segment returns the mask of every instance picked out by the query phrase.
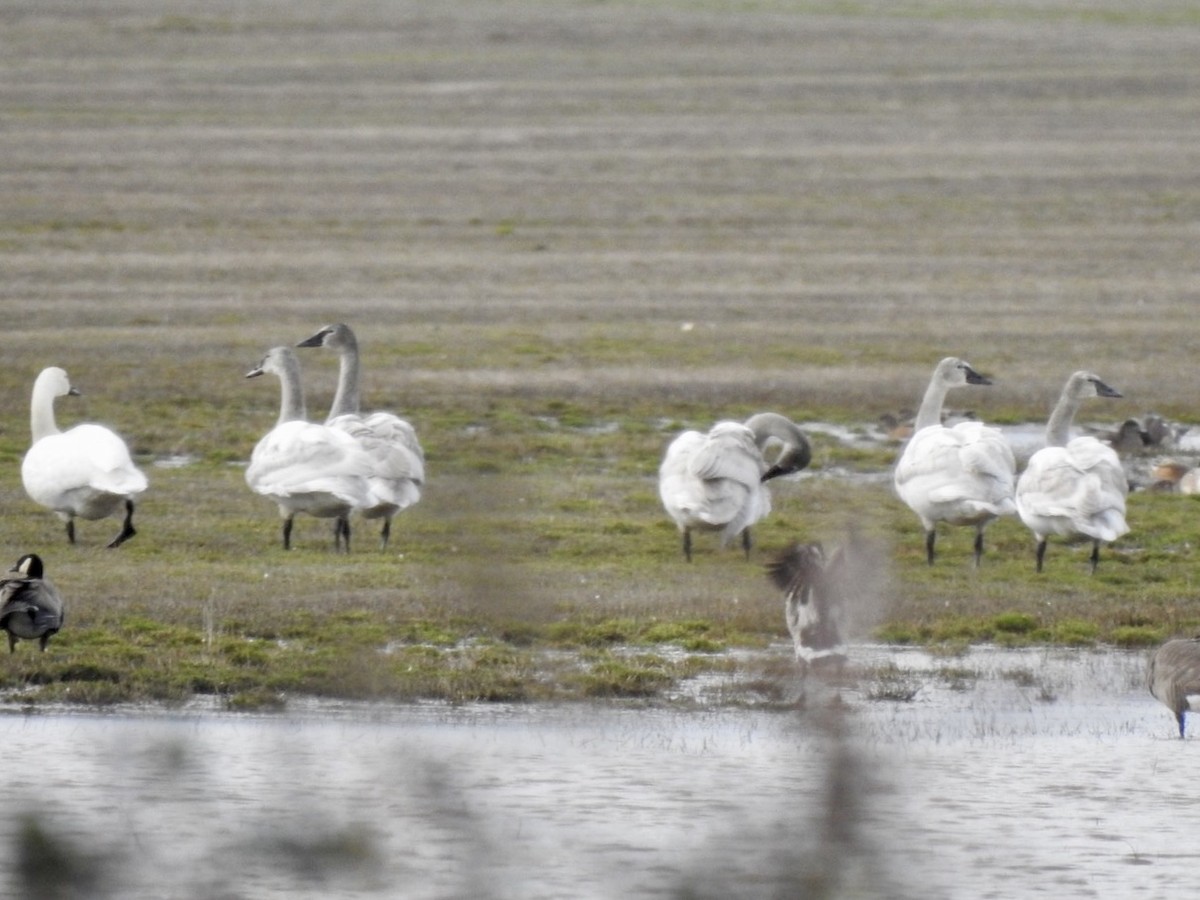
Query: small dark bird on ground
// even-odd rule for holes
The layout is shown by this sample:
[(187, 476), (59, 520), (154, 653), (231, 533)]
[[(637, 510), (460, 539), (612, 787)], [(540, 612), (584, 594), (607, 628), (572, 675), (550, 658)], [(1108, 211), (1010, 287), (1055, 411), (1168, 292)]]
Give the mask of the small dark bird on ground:
[(37, 554), (27, 554), (20, 557), (11, 569), (0, 578), (0, 625), (7, 633), (11, 653), (20, 639), (39, 641), (40, 649), (44, 651), (50, 637), (59, 631), (64, 621), (64, 604), (56, 587), (44, 577), (44, 564)]

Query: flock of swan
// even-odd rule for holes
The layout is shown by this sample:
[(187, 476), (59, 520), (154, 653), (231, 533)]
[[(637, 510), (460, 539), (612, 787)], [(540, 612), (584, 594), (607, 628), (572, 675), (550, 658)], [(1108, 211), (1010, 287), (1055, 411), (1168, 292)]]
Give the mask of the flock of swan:
[[(924, 530), (927, 563), (933, 565), (938, 524), (974, 528), (974, 565), (981, 563), (986, 525), (1003, 515), (1017, 515), (1035, 538), (1036, 571), (1042, 572), (1049, 536), (1092, 542), (1091, 571), (1096, 571), (1101, 543), (1114, 541), (1129, 530), (1125, 517), (1129, 482), (1113, 447), (1091, 435), (1070, 438), (1071, 425), (1083, 402), (1090, 398), (1117, 398), (1123, 396), (1091, 371), (1076, 371), (1068, 378), (1046, 425), (1045, 446), (1034, 453), (1018, 477), (1015, 453), (1000, 430), (972, 420), (946, 426), (942, 421), (945, 396), (955, 387), (992, 384), (964, 360), (949, 356), (937, 363), (920, 405), (913, 431), (896, 464), (892, 478), (897, 495), (917, 515)], [(659, 471), (659, 492), (663, 507), (682, 533), (684, 558), (692, 560), (692, 530), (717, 531), (722, 548), (739, 535), (748, 557), (751, 526), (770, 512), (769, 479), (802, 470), (812, 458), (808, 443), (799, 427), (780, 415), (762, 412), (743, 423), (720, 421), (707, 432), (685, 431), (669, 445)], [(793, 545), (768, 566), (768, 574), (785, 595), (785, 616), (798, 659), (803, 665), (845, 659), (838, 623), (845, 569), (854, 564), (851, 550), (843, 546), (827, 557), (819, 544)], [(1200, 707), (1200, 640), (1174, 640), (1160, 648), (1151, 666), (1149, 684), (1152, 693), (1173, 711), (1183, 737), (1185, 711)], [(783, 445), (773, 464), (768, 461), (765, 450), (772, 441)]]
[(340, 323), (326, 327), (297, 345), (301, 347), (322, 347), (338, 353), (340, 361), (338, 387), (325, 423), (308, 422), (297, 357), (289, 346), (274, 347), (246, 377), (270, 373), (280, 378), (281, 406), (276, 426), (255, 445), (245, 477), (252, 490), (277, 502), (283, 525), (283, 547), (288, 550), (294, 517), (299, 513), (335, 520), (335, 547), (349, 551), (351, 513), (358, 510), (366, 519), (382, 519), (381, 544), (386, 548), (395, 514), (419, 501), (425, 478), (424, 454), (412, 424), (389, 412), (360, 413), (359, 352), (356, 337), (348, 326)]
[[(1046, 446), (1034, 453), (1018, 478), (1014, 452), (1000, 431), (975, 420), (946, 426), (941, 420), (945, 397), (952, 388), (992, 383), (963, 360), (951, 356), (937, 363), (918, 410), (913, 432), (895, 466), (895, 492), (916, 514), (924, 528), (927, 563), (934, 563), (938, 524), (974, 527), (974, 563), (981, 563), (986, 525), (1002, 515), (1017, 514), (1036, 539), (1036, 569), (1041, 572), (1049, 535), (1092, 541), (1091, 570), (1095, 573), (1101, 544), (1125, 535), (1126, 479), (1116, 451), (1093, 436), (1069, 437), (1073, 420), (1084, 399), (1122, 396), (1093, 373), (1078, 370), (1067, 381), (1046, 427)], [(245, 475), (249, 488), (275, 502), (282, 519), (282, 547), (290, 548), (294, 518), (300, 513), (334, 520), (335, 549), (349, 551), (351, 513), (382, 521), (380, 541), (386, 548), (394, 515), (419, 501), (425, 477), (423, 452), (412, 424), (388, 412), (360, 412), (360, 354), (353, 330), (341, 323), (323, 328), (295, 346), (327, 349), (339, 355), (339, 380), (329, 414), (323, 424), (308, 421), (297, 355), (291, 346), (274, 346), (246, 377), (274, 374), (280, 383), (280, 412), (275, 426), (255, 445)], [(811, 446), (799, 426), (780, 414), (764, 411), (742, 423), (722, 420), (705, 433), (686, 430), (669, 443), (659, 470), (659, 499), (681, 534), (684, 557), (691, 562), (693, 530), (718, 532), (722, 548), (739, 536), (747, 558), (751, 550), (750, 528), (771, 511), (769, 480), (800, 471), (812, 460)], [(37, 376), (31, 395), (31, 446), (21, 465), (22, 482), (29, 497), (64, 520), (69, 542), (75, 543), (75, 519), (98, 520), (123, 511), (121, 530), (107, 545), (116, 548), (135, 535), (136, 498), (147, 489), (147, 477), (135, 466), (125, 443), (113, 430), (88, 422), (61, 432), (53, 415), (56, 398), (77, 393), (63, 369), (49, 366)], [(785, 592), (785, 617), (800, 662), (845, 661), (837, 622), (841, 583), (854, 555), (844, 547), (827, 556), (818, 543), (788, 547), (768, 568), (769, 576)], [(42, 649), (63, 624), (64, 605), (37, 555), (28, 553), (0, 578), (0, 626), (9, 634), (10, 653), (19, 639), (38, 640)], [(1185, 713), (1200, 697), (1200, 641), (1176, 640), (1161, 647), (1150, 669), (1150, 691), (1175, 713), (1182, 737)], [(766, 453), (772, 443), (782, 447), (770, 462)]]

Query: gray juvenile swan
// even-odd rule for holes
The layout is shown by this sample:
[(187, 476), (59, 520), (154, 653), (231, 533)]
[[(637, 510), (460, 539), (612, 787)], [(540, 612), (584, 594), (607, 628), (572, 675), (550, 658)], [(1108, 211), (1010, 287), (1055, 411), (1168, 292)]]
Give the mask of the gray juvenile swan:
[(1148, 686), (1151, 694), (1171, 710), (1177, 720), (1180, 738), (1185, 738), (1185, 713), (1199, 708), (1200, 698), (1200, 639), (1175, 639), (1166, 642), (1154, 655), (1150, 661), (1148, 673)]
[(284, 549), (289, 549), (294, 518), (299, 513), (335, 520), (335, 548), (349, 552), (350, 533), (349, 516), (352, 510), (369, 507), (376, 502), (368, 481), (371, 474), (371, 461), (358, 443), (345, 432), (306, 421), (298, 360), (290, 347), (276, 347), (269, 351), (262, 361), (247, 373), (247, 379), (267, 373), (279, 376), (281, 391), (281, 406), (277, 425), (255, 445), (245, 477), (251, 489), (275, 501), (283, 518), (282, 541)]
[(845, 614), (844, 579), (847, 562), (844, 547), (827, 556), (819, 543), (802, 544), (794, 543), (766, 566), (769, 578), (785, 595), (785, 622), (793, 640), (795, 658), (806, 672), (809, 667), (842, 666), (847, 658), (842, 624)]
[(1017, 483), (1015, 501), (1020, 519), (1033, 533), (1036, 540), (1036, 570), (1041, 573), (1049, 534), (1092, 540), (1091, 571), (1095, 572), (1098, 563), (1100, 541), (1111, 542), (1129, 531), (1125, 520), (1127, 479), (1118, 456), (1110, 445), (1092, 436), (1070, 437), (1071, 424), (1083, 400), (1093, 397), (1120, 398), (1121, 394), (1089, 371), (1077, 371), (1069, 377), (1048, 421), (1046, 432), (1046, 446), (1034, 453)]
[(378, 499), (376, 505), (362, 510), (363, 517), (370, 519), (382, 518), (381, 547), (386, 548), (390, 535), (392, 519), (400, 511), (419, 501), (425, 477), (424, 454), (414, 429), (409, 422), (389, 412), (360, 413), (360, 360), (357, 340), (350, 326), (340, 323), (325, 327), (296, 346), (303, 347), (323, 347), (338, 353), (340, 362), (338, 386), (326, 424), (330, 427), (344, 431), (359, 441), (373, 462), (372, 487)]
[(978, 567), (982, 556), (984, 527), (997, 517), (1017, 512), (1013, 499), (1016, 465), (1012, 450), (1000, 432), (977, 421), (963, 421), (949, 428), (941, 423), (942, 408), (947, 390), (964, 385), (989, 385), (992, 381), (980, 375), (966, 361), (948, 356), (936, 366), (914, 423), (914, 433), (899, 458), (894, 473), (894, 485), (899, 496), (919, 517), (925, 533), (927, 562), (932, 566), (935, 556), (936, 527), (939, 522), (975, 527), (974, 562)]
[(66, 533), (70, 543), (75, 544), (75, 518), (94, 520), (109, 517), (123, 508), (125, 514), (121, 530), (107, 546), (115, 548), (136, 534), (133, 524), (134, 498), (147, 489), (147, 478), (133, 463), (126, 444), (116, 433), (102, 425), (87, 423), (77, 425), (64, 432), (60, 431), (55, 421), (54, 402), (57, 397), (80, 394), (71, 385), (66, 372), (59, 367), (48, 367), (39, 374), (33, 386), (31, 401), (31, 421), (32, 443), (22, 462), (21, 474), (25, 491), (35, 502), (52, 510), (66, 523)]
[[(720, 532), (722, 549), (734, 537), (741, 533), (743, 546), (748, 559), (751, 545), (749, 527), (771, 512), (770, 494), (765, 481), (803, 469), (811, 461), (811, 450), (807, 439), (797, 426), (782, 415), (767, 412), (754, 415), (743, 424), (730, 421), (717, 422), (706, 434), (692, 430), (683, 432), (669, 444), (659, 471), (659, 491), (663, 507), (682, 533), (684, 556), (690, 562), (692, 558), (691, 531), (697, 529)], [(763, 450), (773, 441), (779, 441), (783, 447), (773, 463), (768, 463)]]
[(0, 625), (8, 634), (10, 653), (14, 652), (19, 639), (39, 641), (40, 650), (45, 651), (49, 638), (60, 630), (64, 621), (64, 604), (58, 591), (53, 584), (44, 578), (44, 564), (37, 554), (27, 554), (20, 557), (11, 569), (0, 577)]

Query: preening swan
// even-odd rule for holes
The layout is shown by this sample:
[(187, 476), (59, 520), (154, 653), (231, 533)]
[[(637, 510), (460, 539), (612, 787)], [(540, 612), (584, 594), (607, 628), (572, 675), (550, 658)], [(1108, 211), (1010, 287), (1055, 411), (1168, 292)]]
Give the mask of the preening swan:
[(1185, 738), (1185, 713), (1200, 708), (1200, 639), (1175, 639), (1167, 642), (1154, 654), (1149, 665), (1148, 684), (1151, 694), (1170, 709), (1177, 720), (1180, 738)]
[(1090, 539), (1093, 544), (1091, 571), (1095, 572), (1098, 563), (1100, 542), (1114, 540), (1129, 531), (1125, 520), (1127, 480), (1118, 455), (1108, 444), (1092, 436), (1070, 439), (1071, 424), (1083, 400), (1093, 397), (1119, 398), (1123, 396), (1092, 373), (1078, 370), (1067, 381), (1047, 424), (1046, 447), (1034, 453), (1017, 483), (1015, 500), (1020, 518), (1033, 533), (1037, 542), (1036, 569), (1041, 573), (1048, 535)]
[(41, 651), (45, 650), (50, 637), (61, 629), (64, 619), (64, 606), (61, 596), (53, 584), (44, 578), (44, 567), (41, 558), (35, 554), (27, 554), (20, 557), (11, 569), (0, 577), (0, 625), (7, 633), (11, 653), (15, 651), (18, 639), (38, 640)]
[(785, 594), (785, 620), (793, 641), (796, 660), (807, 670), (808, 666), (843, 665), (847, 658), (843, 635), (845, 608), (844, 587), (847, 561), (845, 548), (840, 548), (827, 556), (820, 543), (796, 544), (789, 547), (766, 567), (770, 579)]
[(371, 472), (371, 461), (356, 441), (343, 431), (305, 421), (305, 408), (298, 361), (290, 347), (276, 347), (255, 367), (246, 374), (247, 379), (268, 373), (279, 376), (281, 388), (281, 410), (276, 426), (261, 439), (254, 449), (245, 476), (248, 485), (256, 492), (275, 500), (283, 519), (282, 538), (284, 550), (289, 548), (295, 514), (306, 513), (315, 517), (335, 519), (335, 548), (349, 550), (350, 533), (349, 516), (352, 510), (369, 507), (377, 502), (368, 482)]
[(96, 520), (110, 516), (123, 508), (125, 513), (121, 531), (107, 546), (116, 547), (136, 534), (133, 524), (134, 498), (147, 489), (147, 477), (133, 464), (126, 443), (109, 428), (96, 424), (84, 423), (61, 432), (55, 421), (54, 402), (57, 397), (80, 394), (71, 384), (66, 372), (59, 367), (48, 367), (39, 374), (33, 386), (31, 405), (32, 445), (23, 460), (21, 471), (24, 489), (35, 502), (52, 510), (66, 523), (66, 533), (71, 544), (75, 543), (74, 518)]
[(992, 381), (980, 375), (963, 360), (948, 356), (936, 366), (914, 423), (914, 433), (895, 467), (894, 482), (898, 495), (919, 517), (926, 535), (927, 563), (932, 564), (935, 557), (936, 526), (939, 522), (975, 527), (974, 560), (977, 567), (982, 556), (984, 527), (994, 519), (1016, 511), (1013, 499), (1016, 465), (1012, 450), (999, 431), (976, 421), (964, 421), (950, 427), (941, 424), (941, 413), (946, 393), (952, 388), (965, 385), (989, 385)]
[(338, 353), (340, 361), (338, 386), (326, 425), (344, 431), (359, 441), (372, 460), (372, 488), (379, 501), (374, 506), (361, 510), (367, 519), (382, 518), (381, 545), (385, 549), (389, 539), (392, 519), (401, 510), (416, 503), (420, 498), (425, 476), (423, 451), (411, 423), (391, 413), (375, 412), (364, 416), (360, 412), (360, 360), (357, 340), (350, 326), (341, 323), (325, 327), (296, 346), (303, 347), (325, 347)]
[[(743, 424), (730, 421), (717, 422), (707, 433), (685, 431), (669, 444), (659, 472), (659, 493), (664, 507), (683, 535), (683, 552), (689, 562), (692, 557), (691, 531), (697, 529), (720, 532), (722, 549), (739, 533), (748, 559), (751, 545), (749, 527), (770, 512), (770, 495), (765, 481), (803, 469), (811, 461), (811, 449), (805, 436), (794, 423), (777, 413), (758, 413)], [(783, 447), (773, 463), (767, 463), (763, 450), (773, 441), (779, 441)]]

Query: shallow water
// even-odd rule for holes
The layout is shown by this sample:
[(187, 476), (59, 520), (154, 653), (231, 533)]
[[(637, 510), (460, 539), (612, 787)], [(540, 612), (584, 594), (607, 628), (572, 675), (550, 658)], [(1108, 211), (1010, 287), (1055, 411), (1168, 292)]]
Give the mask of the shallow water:
[[(85, 896), (142, 897), (777, 897), (828, 886), (831, 896), (923, 897), (1049, 897), (1172, 896), (1182, 892), (1197, 861), (1192, 793), (1200, 742), (1175, 738), (1173, 718), (1142, 688), (1145, 654), (977, 650), (953, 660), (860, 646), (856, 659), (895, 664), (886, 678), (834, 686), (810, 684), (804, 711), (730, 710), (691, 711), (605, 707), (395, 707), (312, 703), (271, 718), (199, 712), (96, 715), (68, 712), (0, 717), (10, 773), (7, 812), (0, 829), (0, 895), (22, 896), (15, 838), (30, 812), (49, 837), (81, 858)], [(898, 684), (914, 693), (909, 702), (884, 699)]]

